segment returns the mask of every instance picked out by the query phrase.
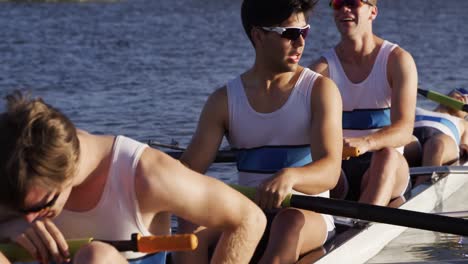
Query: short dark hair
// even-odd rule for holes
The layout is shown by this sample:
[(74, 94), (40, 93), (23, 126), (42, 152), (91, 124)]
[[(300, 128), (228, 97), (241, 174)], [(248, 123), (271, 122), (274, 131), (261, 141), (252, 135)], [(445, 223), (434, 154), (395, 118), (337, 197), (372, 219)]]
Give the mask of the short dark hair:
[(252, 42), (251, 33), (252, 27), (272, 26), (280, 24), (287, 19), (294, 13), (304, 13), (307, 19), (309, 13), (314, 7), (319, 0), (244, 0), (241, 9), (241, 17), (244, 29), (248, 37)]
[(24, 200), (28, 190), (34, 183), (51, 190), (62, 187), (75, 175), (79, 156), (79, 143), (75, 126), (67, 117), (58, 110), (47, 104), (40, 98), (31, 99), (29, 94), (25, 95), (20, 90), (6, 96), (7, 106), (6, 111), (0, 114), (0, 204), (14, 210), (24, 205)]

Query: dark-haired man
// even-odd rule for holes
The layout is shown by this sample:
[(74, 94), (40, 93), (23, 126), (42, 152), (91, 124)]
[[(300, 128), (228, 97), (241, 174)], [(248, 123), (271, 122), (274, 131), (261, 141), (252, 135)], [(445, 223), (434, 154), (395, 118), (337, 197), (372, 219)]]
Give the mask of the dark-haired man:
[(387, 205), (391, 200), (402, 196), (409, 187), (409, 172), (408, 165), (402, 154), (402, 147), (410, 142), (414, 121), (414, 114), (416, 103), (417, 73), (414, 61), (410, 54), (396, 45), (380, 38), (373, 34), (373, 22), (378, 15), (377, 0), (331, 0), (330, 5), (333, 10), (334, 19), (341, 38), (340, 42), (310, 68), (334, 80), (340, 90), (343, 101), (343, 116), (344, 146), (357, 147), (364, 155), (343, 162), (344, 177), (340, 178), (338, 195), (363, 202), (379, 205)]
[[(340, 94), (333, 81), (299, 65), (309, 28), (308, 17), (316, 1), (306, 0), (244, 0), (242, 6), (242, 24), (255, 50), (255, 62), (251, 68), (211, 94), (202, 111), (197, 130), (181, 160), (191, 168), (204, 173), (212, 163), (224, 135), (231, 147), (239, 150), (237, 165), (240, 184), (257, 187), (256, 203), (266, 210), (272, 224), (264, 239), (267, 249), (259, 251), (253, 262), (266, 263), (293, 263), (303, 254), (322, 245), (334, 230), (333, 217), (309, 211), (292, 208), (279, 209), (281, 202), (289, 192), (298, 192), (309, 195), (328, 196), (329, 190), (335, 186), (338, 179), (342, 153), (341, 110)], [(207, 249), (217, 236), (212, 230), (199, 228), (197, 233), (203, 242), (194, 254), (190, 252), (179, 255), (179, 260), (190, 264), (196, 258), (199, 264), (207, 261)], [(191, 231), (196, 227), (183, 223), (180, 230)]]

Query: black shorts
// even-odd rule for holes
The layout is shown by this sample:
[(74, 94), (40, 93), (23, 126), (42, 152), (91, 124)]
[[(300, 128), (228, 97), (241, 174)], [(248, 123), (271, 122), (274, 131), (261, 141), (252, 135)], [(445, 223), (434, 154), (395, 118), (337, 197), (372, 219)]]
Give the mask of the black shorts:
[(417, 127), (413, 129), (413, 134), (418, 140), (422, 147), (423, 146), (427, 140), (433, 136), (440, 134), (443, 134), (443, 132), (438, 129), (431, 127)]
[[(372, 157), (372, 152), (367, 152), (362, 155), (345, 160), (342, 161), (342, 169), (345, 175), (347, 181), (348, 189), (347, 193), (345, 197), (346, 200), (358, 201), (361, 194), (361, 187), (362, 179), (364, 174), (370, 166), (371, 161)], [(408, 184), (402, 196), (408, 200), (412, 186), (408, 176)]]
[(367, 152), (357, 157), (353, 157), (347, 160), (342, 160), (342, 169), (345, 175), (348, 185), (348, 190), (347, 194), (345, 198), (347, 200), (351, 200), (355, 201), (359, 200), (360, 195), (361, 191), (361, 185), (362, 179), (364, 174), (370, 166), (372, 156), (372, 152)]

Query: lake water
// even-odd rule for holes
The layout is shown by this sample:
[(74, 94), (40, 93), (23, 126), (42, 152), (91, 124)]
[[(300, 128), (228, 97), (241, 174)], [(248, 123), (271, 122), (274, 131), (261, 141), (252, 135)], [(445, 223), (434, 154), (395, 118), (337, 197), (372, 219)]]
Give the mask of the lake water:
[[(240, 18), (240, 0), (130, 0), (116, 1), (52, 3), (36, 2), (0, 2), (0, 9), (0, 98), (16, 88), (27, 89), (63, 111), (82, 129), (101, 134), (123, 134), (142, 141), (155, 140), (166, 143), (176, 140), (182, 147), (187, 145), (195, 128), (199, 113), (208, 95), (227, 81), (249, 68), (253, 62), (253, 49), (242, 29)], [(373, 29), (379, 36), (397, 43), (412, 54), (418, 67), (420, 87), (446, 92), (455, 87), (468, 87), (468, 28), (465, 24), (468, 11), (468, 1), (451, 0), (439, 1), (417, 0), (379, 0), (379, 13)], [(327, 1), (321, 0), (310, 19), (311, 29), (301, 64), (308, 65), (339, 40)], [(221, 165), (209, 172), (226, 181), (234, 181), (232, 165)], [(418, 105), (429, 108), (435, 105), (419, 97)]]

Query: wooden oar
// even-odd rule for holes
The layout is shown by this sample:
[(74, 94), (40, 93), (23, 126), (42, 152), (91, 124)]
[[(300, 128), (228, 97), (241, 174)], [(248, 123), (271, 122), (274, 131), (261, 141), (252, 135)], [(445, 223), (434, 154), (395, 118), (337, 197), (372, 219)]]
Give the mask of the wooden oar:
[(431, 90), (426, 90), (419, 88), (418, 89), (418, 93), (426, 98), (441, 104), (443, 105), (454, 109), (463, 111), (468, 112), (468, 104), (464, 104), (463, 102), (459, 101), (448, 96)]
[[(164, 251), (181, 251), (194, 250), (198, 245), (198, 238), (193, 234), (188, 234), (161, 236), (142, 236), (139, 234), (132, 234), (131, 240), (112, 241), (96, 240), (90, 238), (67, 240), (69, 247), (69, 251), (72, 256), (83, 246), (93, 241), (101, 241), (112, 245), (119, 251), (132, 251), (146, 253), (152, 253)], [(7, 244), (0, 244), (0, 251), (11, 261), (26, 262), (35, 260), (35, 258), (28, 253), (23, 247), (13, 243)]]
[[(174, 151), (166, 151), (166, 155), (167, 154), (176, 159), (180, 158), (185, 150), (177, 145), (173, 145), (160, 143), (156, 141), (151, 140), (147, 143), (153, 147), (159, 147), (171, 149)], [(237, 154), (236, 150), (218, 150), (217, 154), (214, 161), (216, 163), (227, 163), (236, 162), (237, 158)], [(344, 147), (343, 150), (342, 159), (348, 159), (351, 157), (356, 157), (361, 154), (358, 148), (352, 147)]]
[[(320, 197), (291, 194), (282, 202), (282, 207), (292, 207), (314, 211), (320, 213), (332, 215), (352, 218), (375, 222), (414, 228), (445, 233), (468, 236), (468, 220), (463, 219), (406, 210), (360, 203), (351, 201), (333, 199)], [(236, 185), (230, 185), (251, 199), (255, 198), (255, 188)]]

